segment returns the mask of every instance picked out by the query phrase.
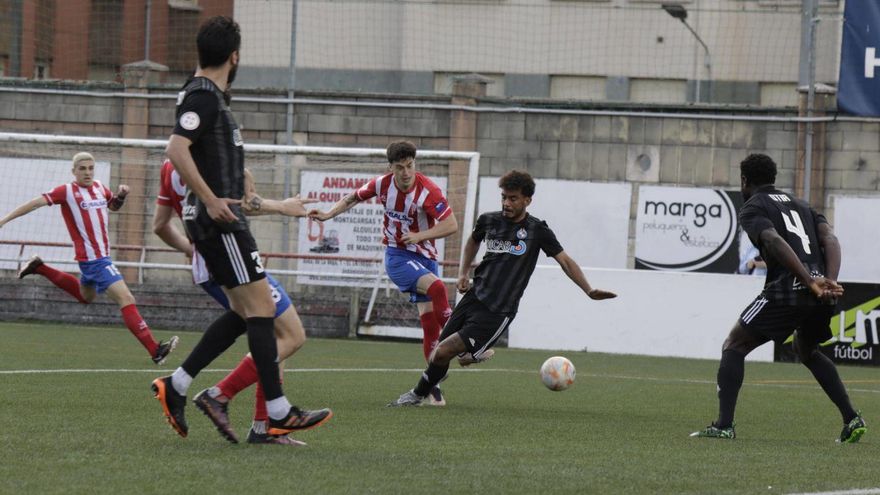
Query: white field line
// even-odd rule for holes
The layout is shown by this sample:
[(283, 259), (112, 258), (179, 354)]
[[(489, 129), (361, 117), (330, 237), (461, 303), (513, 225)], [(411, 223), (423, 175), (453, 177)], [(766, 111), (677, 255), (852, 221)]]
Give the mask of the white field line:
[[(42, 374), (111, 373), (132, 373), (155, 374), (169, 373), (173, 371), (169, 369), (25, 369), (23, 370), (0, 370), (0, 375), (38, 375)], [(424, 368), (292, 368), (283, 370), (287, 373), (422, 373)], [(676, 383), (706, 385), (716, 385), (715, 380), (704, 380), (680, 378), (663, 378), (628, 375), (578, 373), (578, 376), (583, 377), (665, 383)], [(504, 373), (531, 374), (536, 372), (528, 370), (493, 368), (451, 369), (449, 373)], [(796, 389), (809, 388), (815, 388), (815, 384), (747, 383), (743, 385), (750, 387), (766, 387)], [(847, 388), (849, 392), (856, 392), (880, 394), (880, 389)], [(229, 373), (231, 369), (205, 369), (201, 373)]]
[(816, 492), (793, 493), (787, 495), (880, 495), (880, 488), (869, 488), (865, 489), (857, 489), (836, 491)]

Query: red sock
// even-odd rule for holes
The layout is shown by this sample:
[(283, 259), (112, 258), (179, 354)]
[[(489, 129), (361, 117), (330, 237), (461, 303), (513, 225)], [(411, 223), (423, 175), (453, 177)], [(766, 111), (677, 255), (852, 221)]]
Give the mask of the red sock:
[(74, 276), (55, 269), (45, 264), (41, 264), (34, 272), (46, 278), (52, 283), (75, 298), (82, 304), (89, 304), (81, 295), (79, 282)]
[(154, 356), (158, 347), (158, 343), (154, 338), (147, 324), (142, 318), (134, 304), (130, 304), (120, 309), (123, 319), (127, 327), (130, 331), (150, 353), (150, 356)]
[(423, 330), (423, 350), (426, 361), (428, 361), (431, 353), (438, 343), (441, 329), (433, 312), (428, 312), (419, 316)]
[(441, 329), (443, 328), (451, 315), (452, 311), (449, 305), (447, 291), (443, 282), (438, 279), (428, 288), (427, 293), (428, 296), (431, 300), (434, 313)]
[[(260, 421), (265, 422), (269, 420), (268, 415), (264, 392), (262, 386), (258, 380), (255, 395), (255, 403), (254, 420), (255, 422)], [(283, 383), (283, 377), (279, 376), (279, 383)]]
[(225, 397), (231, 399), (244, 389), (257, 382), (260, 391), (257, 368), (252, 358), (249, 353), (239, 363), (234, 370), (227, 375), (217, 386)]

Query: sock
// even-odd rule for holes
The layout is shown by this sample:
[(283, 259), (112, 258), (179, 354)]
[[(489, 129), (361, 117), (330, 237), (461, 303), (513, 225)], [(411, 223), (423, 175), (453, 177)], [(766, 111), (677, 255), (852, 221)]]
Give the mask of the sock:
[(448, 362), (444, 364), (438, 364), (430, 363), (422, 376), (414, 390), (415, 394), (421, 397), (426, 397), (432, 389), (445, 379), (448, 372), (449, 364)]
[(139, 313), (137, 308), (133, 303), (120, 309), (123, 319), (128, 329), (147, 350), (151, 356), (155, 356), (156, 351), (158, 348), (158, 343), (154, 338), (148, 326)]
[(843, 418), (845, 424), (857, 416), (857, 414), (850, 401), (844, 385), (841, 380), (834, 364), (829, 358), (819, 351), (815, 351), (803, 363), (811, 372), (826, 394), (838, 408)]
[(231, 346), (240, 335), (246, 332), (247, 328), (244, 320), (232, 311), (227, 311), (213, 322), (206, 330), (201, 338), (184, 362), (182, 367), (190, 376), (194, 377), (211, 362)]
[(270, 419), (280, 420), (286, 417), (290, 410), (291, 406), (286, 397), (282, 396), (272, 400), (266, 401), (266, 405)]
[(279, 380), (279, 372), (277, 348), (274, 332), (274, 317), (252, 317), (247, 319), (247, 332), (249, 348), (257, 369), (259, 380), (263, 387), (266, 399), (272, 401), (283, 397), (283, 392)]
[(428, 296), (431, 300), (434, 313), (441, 329), (443, 328), (451, 315), (452, 311), (448, 302), (448, 296), (446, 288), (443, 282), (438, 279), (428, 288), (427, 293)]
[[(262, 422), (268, 421), (268, 414), (264, 392), (261, 385), (258, 381), (255, 394), (255, 399), (254, 422), (264, 421)], [(279, 377), (279, 381), (283, 383), (283, 377)]]
[(423, 329), (423, 351), (426, 361), (428, 361), (431, 353), (438, 343), (441, 328), (433, 311), (420, 315), (421, 325)]
[(233, 371), (216, 385), (224, 396), (230, 399), (234, 398), (237, 394), (254, 383), (259, 383), (259, 379), (256, 366), (251, 356), (247, 354), (239, 363)]
[(188, 374), (182, 367), (178, 367), (171, 376), (172, 385), (176, 392), (181, 395), (185, 396), (194, 378)]
[(723, 351), (717, 375), (717, 380), (719, 404), (719, 416), (714, 426), (721, 428), (726, 428), (732, 426), (738, 394), (744, 378), (744, 364), (745, 354), (729, 349)]
[(82, 304), (89, 304), (81, 295), (79, 281), (72, 275), (57, 270), (45, 264), (43, 264), (36, 268), (35, 273), (47, 278), (49, 281), (75, 298)]

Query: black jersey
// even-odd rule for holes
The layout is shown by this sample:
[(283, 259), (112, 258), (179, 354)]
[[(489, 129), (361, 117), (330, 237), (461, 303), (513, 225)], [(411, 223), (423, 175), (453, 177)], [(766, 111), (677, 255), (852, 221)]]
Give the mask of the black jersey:
[(520, 222), (515, 223), (508, 219), (500, 211), (479, 215), (471, 237), (475, 242), (485, 241), (487, 250), (482, 260), (475, 270), (473, 290), (477, 298), (493, 312), (502, 313), (516, 313), (518, 305), (536, 265), (540, 250), (551, 258), (564, 251), (546, 222), (529, 215)]
[[(176, 114), (177, 122), (173, 132), (192, 141), (190, 151), (200, 174), (217, 198), (241, 199), (244, 195), (244, 153), (241, 132), (219, 88), (210, 79), (195, 76), (178, 95)], [(240, 205), (229, 205), (238, 220), (231, 223), (216, 223), (211, 220), (202, 202), (190, 191), (187, 196), (184, 217), (187, 231), (193, 239), (203, 239), (216, 236), (218, 232), (232, 232), (248, 229), (248, 224)]]
[(771, 227), (783, 238), (796, 254), (807, 271), (814, 277), (824, 276), (826, 270), (824, 256), (818, 237), (818, 224), (827, 223), (826, 218), (811, 208), (809, 204), (769, 185), (758, 189), (744, 204), (739, 215), (739, 221), (752, 242), (758, 248), (767, 264), (767, 272), (763, 295), (768, 300), (787, 305), (813, 305), (821, 303), (802, 283), (777, 260), (769, 256), (761, 242), (760, 233)]

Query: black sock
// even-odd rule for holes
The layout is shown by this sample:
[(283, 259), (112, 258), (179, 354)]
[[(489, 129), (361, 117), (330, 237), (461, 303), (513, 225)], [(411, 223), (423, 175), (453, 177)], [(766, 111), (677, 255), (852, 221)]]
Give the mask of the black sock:
[(434, 387), (438, 385), (446, 376), (448, 372), (449, 364), (448, 362), (444, 364), (438, 364), (430, 363), (422, 376), (414, 390), (415, 394), (421, 397), (426, 397)]
[(715, 424), (716, 427), (725, 428), (732, 426), (738, 394), (742, 384), (744, 376), (744, 363), (745, 355), (732, 349), (728, 349), (723, 351), (717, 375), (718, 395), (719, 401), (719, 414), (718, 419)]
[(193, 378), (203, 369), (232, 345), (238, 337), (244, 333), (247, 328), (244, 320), (233, 311), (227, 311), (213, 322), (206, 330), (197, 344), (181, 366)]
[(260, 381), (264, 389), (265, 400), (269, 401), (278, 398), (283, 395), (279, 377), (277, 346), (274, 333), (274, 317), (253, 317), (247, 319), (247, 331), (249, 348), (257, 369)]
[(850, 401), (844, 385), (841, 380), (834, 364), (828, 357), (818, 351), (814, 351), (803, 363), (811, 372), (827, 395), (838, 408), (846, 424), (858, 415), (857, 414)]

